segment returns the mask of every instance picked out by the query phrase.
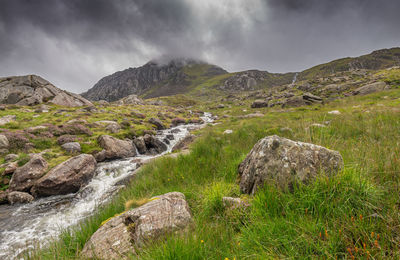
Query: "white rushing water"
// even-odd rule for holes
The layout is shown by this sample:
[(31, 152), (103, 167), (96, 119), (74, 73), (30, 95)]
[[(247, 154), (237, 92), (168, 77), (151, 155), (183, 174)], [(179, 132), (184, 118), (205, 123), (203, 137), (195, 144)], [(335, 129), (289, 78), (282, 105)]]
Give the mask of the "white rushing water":
[(296, 83), (297, 79), (298, 73), (295, 73), (294, 77), (291, 84), (292, 84), (292, 85)]
[[(176, 143), (189, 134), (189, 130), (199, 128), (204, 125), (197, 125), (191, 124), (189, 125), (182, 125), (158, 132), (156, 136), (159, 140), (163, 141), (167, 135), (173, 134), (174, 138), (167, 146), (169, 148), (161, 154), (152, 156), (146, 155), (139, 155), (135, 157), (107, 162), (99, 163), (96, 172), (95, 176), (88, 184), (75, 194), (71, 194), (59, 196), (54, 196), (40, 199), (28, 204), (13, 206), (8, 205), (0, 206), (0, 259), (17, 259), (22, 257), (22, 253), (39, 246), (44, 246), (52, 239), (56, 239), (62, 231), (78, 224), (84, 219), (94, 214), (97, 208), (109, 201), (116, 192), (122, 187), (121, 183), (125, 180), (133, 175), (138, 166), (138, 162), (157, 157), (170, 152)], [(204, 113), (203, 120), (205, 124), (213, 122), (212, 117), (210, 113)]]

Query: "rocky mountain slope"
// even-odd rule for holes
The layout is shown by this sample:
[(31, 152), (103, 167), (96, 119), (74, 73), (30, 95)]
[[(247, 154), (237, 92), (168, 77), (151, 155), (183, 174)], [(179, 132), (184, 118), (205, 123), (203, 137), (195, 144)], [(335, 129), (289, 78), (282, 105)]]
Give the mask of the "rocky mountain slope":
[(81, 95), (91, 100), (96, 101), (100, 100), (115, 101), (132, 94), (139, 95), (146, 98), (175, 95), (176, 94), (187, 94), (198, 97), (201, 96), (212, 97), (246, 91), (252, 91), (290, 84), (294, 81), (314, 80), (320, 77), (327, 77), (335, 73), (365, 70), (377, 70), (400, 65), (400, 48), (393, 48), (374, 51), (370, 54), (354, 58), (348, 58), (340, 59), (324, 64), (316, 66), (299, 73), (270, 73), (266, 71), (251, 70), (233, 73), (229, 73), (220, 67), (199, 61), (183, 59), (179, 59), (173, 60), (166, 64), (154, 62), (150, 62), (141, 67), (124, 70), (103, 78), (90, 89)]
[(184, 59), (175, 59), (166, 64), (154, 62), (150, 62), (141, 67), (124, 70), (103, 78), (90, 89), (81, 95), (93, 101), (103, 100), (110, 101), (115, 101), (132, 94), (139, 95), (146, 98), (175, 95), (175, 94), (192, 93), (196, 95), (206, 92), (216, 90), (224, 93), (255, 90), (261, 85), (269, 86), (286, 84), (292, 81), (294, 73), (280, 74), (275, 74), (263, 71), (253, 70), (234, 73), (229, 73), (225, 70), (217, 66), (200, 61)]
[(17, 76), (0, 78), (0, 103), (5, 104), (14, 104), (24, 106), (30, 106), (48, 102), (58, 105), (71, 107), (84, 106), (91, 106), (92, 103), (79, 95), (61, 90), (46, 80), (36, 75), (29, 75), (25, 76)]

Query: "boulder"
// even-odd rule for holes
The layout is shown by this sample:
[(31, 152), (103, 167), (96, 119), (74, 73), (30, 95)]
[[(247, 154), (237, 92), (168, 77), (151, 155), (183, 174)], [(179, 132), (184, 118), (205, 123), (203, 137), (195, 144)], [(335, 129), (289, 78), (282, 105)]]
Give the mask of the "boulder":
[(173, 127), (183, 124), (187, 123), (186, 122), (186, 120), (182, 118), (174, 118), (173, 120), (172, 118), (171, 124)]
[(7, 164), (2, 175), (10, 175), (14, 173), (18, 167), (18, 163), (16, 162), (11, 162)]
[(222, 201), (224, 208), (229, 209), (246, 209), (251, 205), (246, 201), (241, 199), (241, 198), (228, 197), (224, 197), (223, 196)]
[(136, 155), (136, 150), (134, 145), (132, 141), (122, 140), (116, 138), (108, 135), (103, 135), (98, 138), (98, 142), (101, 147), (105, 150), (105, 159), (116, 159), (121, 158), (132, 157)]
[(34, 197), (28, 193), (24, 192), (23, 192), (14, 191), (7, 194), (7, 198), (8, 202), (12, 205), (18, 203), (29, 203), (33, 201), (34, 199)]
[(257, 108), (268, 107), (268, 101), (264, 100), (256, 100), (251, 104), (251, 108)]
[(166, 129), (166, 128), (162, 122), (160, 122), (162, 121), (156, 118), (150, 118), (148, 122), (156, 126), (157, 130), (161, 130)]
[(169, 233), (185, 229), (191, 221), (191, 215), (189, 207), (183, 194), (178, 192), (172, 192), (160, 196), (154, 197), (147, 203), (139, 207), (112, 218), (105, 223), (96, 231), (85, 245), (82, 251), (82, 258), (89, 258), (114, 259), (121, 259), (126, 258), (130, 254), (134, 254), (136, 250), (140, 250), (140, 247), (144, 246), (147, 241), (158, 239)]
[(4, 160), (7, 162), (13, 161), (17, 159), (18, 157), (18, 155), (16, 154), (9, 154), (5, 156)]
[(157, 154), (161, 153), (167, 150), (167, 145), (153, 136), (148, 134), (145, 134), (143, 138), (144, 141), (147, 149), (147, 153), (154, 155)]
[(8, 202), (8, 198), (7, 197), (8, 193), (4, 191), (0, 191), (0, 205), (5, 204), (9, 203)]
[(75, 135), (63, 135), (57, 138), (57, 143), (60, 145), (62, 145), (66, 143), (74, 142), (78, 139), (77, 138)]
[(145, 154), (147, 153), (147, 149), (146, 144), (143, 137), (141, 137), (133, 139), (133, 142), (137, 149), (140, 154)]
[(353, 95), (365, 95), (380, 91), (382, 91), (388, 89), (388, 87), (386, 83), (384, 82), (378, 82), (370, 84), (369, 84), (356, 89), (353, 91)]
[(14, 115), (7, 115), (0, 118), (0, 126), (1, 126), (14, 121), (16, 120), (16, 116)]
[(118, 133), (120, 131), (121, 127), (118, 123), (113, 123), (115, 124), (110, 124), (106, 126), (106, 130), (111, 133)]
[(19, 76), (0, 78), (0, 103), (11, 104), (15, 104), (21, 106), (30, 106), (48, 102), (63, 106), (71, 106), (71, 107), (87, 105), (92, 105), (89, 101), (76, 94), (71, 93), (59, 89), (41, 77), (34, 75), (29, 75), (25, 76)]
[(0, 149), (8, 149), (9, 145), (9, 142), (6, 136), (5, 135), (1, 135), (0, 133)]
[(295, 182), (309, 183), (316, 178), (318, 174), (323, 174), (329, 176), (336, 174), (343, 166), (343, 161), (342, 157), (338, 152), (313, 144), (294, 141), (274, 135), (266, 137), (257, 142), (245, 159), (239, 166), (240, 186), (241, 193), (253, 194), (266, 182), (271, 182), (284, 189), (288, 188), (290, 189)]
[(190, 144), (195, 141), (195, 136), (191, 134), (186, 136), (185, 137), (176, 143), (172, 149), (172, 152), (174, 152), (178, 150), (182, 150), (187, 149)]
[(22, 191), (26, 192), (29, 191), (36, 181), (43, 176), (46, 171), (48, 167), (47, 162), (43, 159), (41, 155), (34, 155), (26, 164), (20, 167), (15, 170), (10, 182), (9, 191)]
[(132, 94), (132, 95), (127, 96), (115, 102), (118, 104), (123, 105), (143, 105), (144, 103), (145, 102), (136, 95)]
[(94, 174), (97, 164), (95, 158), (91, 155), (86, 154), (82, 154), (69, 159), (58, 165), (52, 169), (44, 176), (37, 181), (31, 189), (31, 193), (36, 197), (42, 197), (54, 195), (59, 195), (77, 192), (79, 189), (90, 181)]
[(66, 143), (60, 146), (64, 149), (64, 150), (70, 153), (80, 153), (81, 151), (81, 147), (79, 143), (77, 142), (69, 142), (67, 143)]
[(319, 104), (323, 103), (323, 99), (322, 98), (309, 93), (306, 93), (300, 96), (294, 96), (285, 100), (282, 105), (284, 107), (297, 107), (306, 105)]

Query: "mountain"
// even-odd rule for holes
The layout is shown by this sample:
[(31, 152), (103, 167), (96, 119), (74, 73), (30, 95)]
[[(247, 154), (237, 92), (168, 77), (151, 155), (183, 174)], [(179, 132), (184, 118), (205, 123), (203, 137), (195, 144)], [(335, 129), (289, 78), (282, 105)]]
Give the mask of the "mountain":
[(148, 98), (173, 95), (178, 94), (188, 94), (196, 97), (203, 96), (208, 98), (220, 95), (264, 89), (279, 86), (291, 84), (296, 79), (298, 81), (315, 79), (321, 77), (325, 77), (340, 72), (353, 71), (362, 69), (369, 70), (377, 70), (400, 65), (400, 48), (394, 48), (390, 49), (384, 49), (375, 51), (369, 54), (354, 58), (346, 58), (335, 60), (331, 62), (312, 67), (299, 73), (271, 73), (266, 71), (252, 70), (230, 73), (218, 66), (191, 59), (175, 59), (168, 62), (162, 62), (152, 61), (138, 68), (130, 68), (110, 75), (103, 78), (81, 96), (93, 101), (103, 100), (110, 101), (115, 101), (132, 94), (138, 95), (144, 98)]
[(389, 49), (384, 49), (373, 51), (372, 53), (358, 57), (353, 58), (349, 57), (336, 60), (323, 64), (315, 66), (309, 69), (303, 71), (299, 74), (297, 78), (298, 80), (309, 79), (327, 76), (339, 72), (350, 71), (359, 69), (374, 70), (378, 70), (400, 65), (400, 48), (393, 48)]
[[(105, 77), (99, 81), (90, 89), (81, 95), (93, 101), (103, 100), (110, 101), (115, 101), (132, 94), (141, 95), (147, 97), (163, 96), (176, 94), (185, 92), (185, 89), (198, 77), (210, 77), (228, 73), (225, 70), (217, 66), (211, 65), (203, 62), (190, 59), (174, 59), (165, 64), (155, 61), (149, 62), (143, 66), (136, 68), (130, 68)], [(197, 76), (191, 75), (190, 71), (199, 71)]]
[(104, 77), (85, 93), (81, 95), (93, 101), (103, 100), (110, 101), (115, 101), (132, 94), (140, 95), (145, 98), (168, 96), (177, 94), (192, 93), (197, 96), (200, 95), (209, 95), (215, 91), (224, 93), (255, 90), (265, 85), (266, 86), (288, 84), (293, 80), (294, 73), (280, 74), (271, 73), (264, 71), (252, 70), (234, 73), (230, 73), (218, 66), (195, 60), (189, 59), (175, 59), (166, 63), (162, 63), (154, 61), (148, 63), (143, 66), (136, 68), (131, 68), (117, 72), (109, 76)]
[(79, 95), (62, 90), (56, 87), (48, 81), (36, 75), (28, 75), (24, 76), (13, 76), (0, 78), (0, 104), (14, 104), (24, 106), (29, 106), (47, 102), (52, 103), (57, 105), (73, 107), (80, 106), (92, 106), (92, 103)]

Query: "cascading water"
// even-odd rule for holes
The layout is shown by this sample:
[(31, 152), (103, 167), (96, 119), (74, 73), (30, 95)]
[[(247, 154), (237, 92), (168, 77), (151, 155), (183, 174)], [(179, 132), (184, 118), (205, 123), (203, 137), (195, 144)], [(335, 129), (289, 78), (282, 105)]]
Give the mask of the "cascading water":
[[(199, 128), (204, 125), (197, 125), (191, 124), (189, 125), (181, 125), (176, 127), (161, 131), (156, 136), (159, 140), (163, 141), (166, 135), (172, 134), (175, 138), (167, 145), (168, 149), (164, 152), (155, 156), (141, 155), (136, 156), (134, 161), (130, 158), (101, 163), (98, 164), (95, 176), (88, 184), (75, 194), (71, 194), (59, 196), (54, 196), (40, 199), (28, 204), (15, 206), (7, 205), (0, 206), (0, 259), (14, 259), (19, 257), (28, 250), (40, 246), (44, 246), (52, 239), (56, 239), (61, 232), (66, 229), (76, 225), (84, 219), (94, 214), (96, 209), (110, 200), (119, 189), (123, 187), (120, 183), (134, 174), (134, 172), (138, 167), (138, 162), (157, 157), (170, 152), (176, 143), (189, 134), (189, 130)], [(211, 113), (204, 113), (203, 120), (206, 124), (213, 121)]]
[(296, 83), (297, 79), (298, 73), (295, 73), (294, 77), (291, 84), (292, 84), (292, 85)]

